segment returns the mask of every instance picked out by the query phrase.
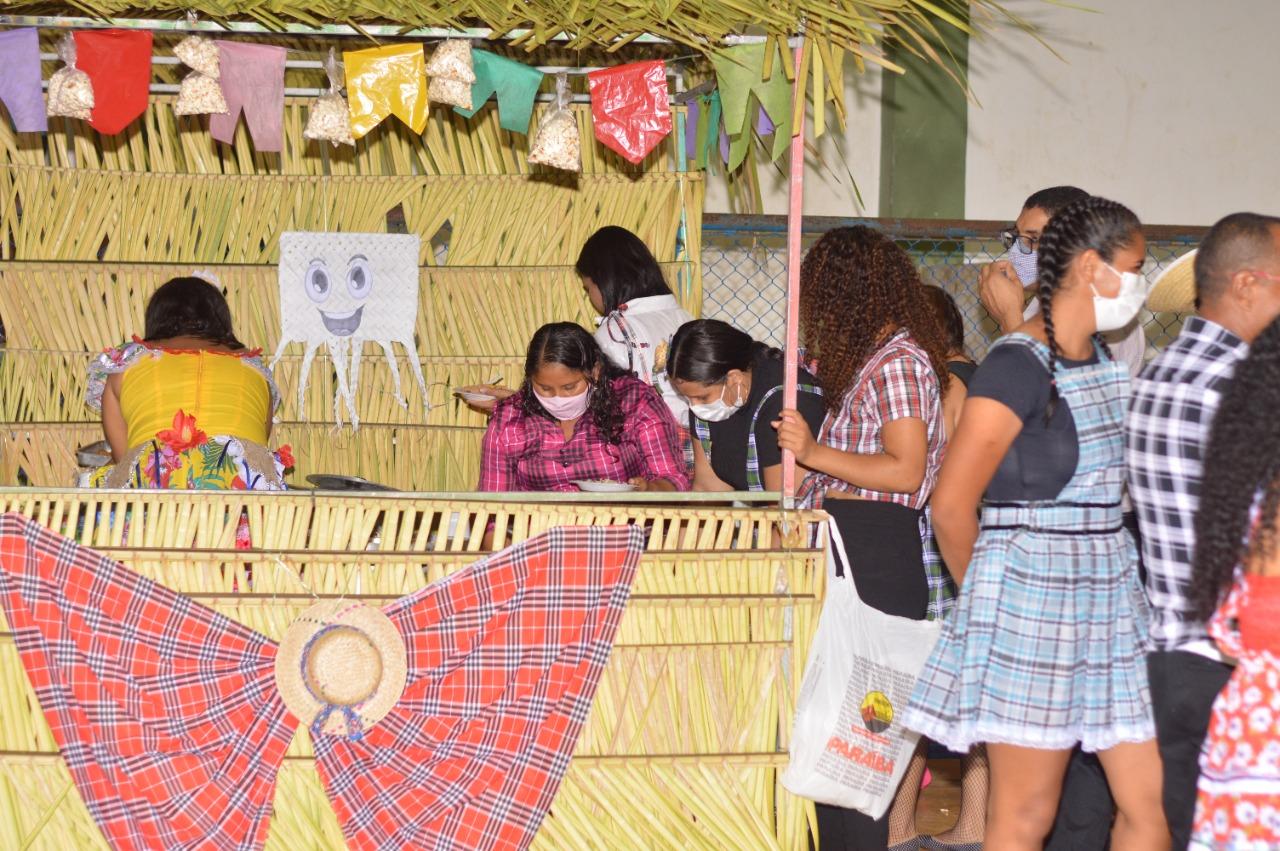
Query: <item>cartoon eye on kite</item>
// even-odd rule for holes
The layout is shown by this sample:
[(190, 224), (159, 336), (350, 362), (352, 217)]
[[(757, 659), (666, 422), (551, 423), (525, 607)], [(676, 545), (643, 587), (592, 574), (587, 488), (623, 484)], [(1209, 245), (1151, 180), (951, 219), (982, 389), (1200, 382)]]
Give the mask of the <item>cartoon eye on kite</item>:
[(372, 288), (372, 277), (368, 259), (362, 255), (356, 255), (351, 258), (347, 274), (347, 287), (351, 296), (362, 300), (368, 297)]
[(309, 264), (304, 275), (304, 288), (309, 298), (317, 304), (322, 303), (329, 297), (331, 288), (328, 270), (322, 260), (314, 259)]

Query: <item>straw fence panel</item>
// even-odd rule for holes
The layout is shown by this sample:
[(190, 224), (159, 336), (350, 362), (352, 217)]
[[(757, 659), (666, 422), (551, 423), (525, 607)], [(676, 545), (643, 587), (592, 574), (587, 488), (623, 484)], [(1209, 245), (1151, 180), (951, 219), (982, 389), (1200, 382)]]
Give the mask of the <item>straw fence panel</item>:
[[(319, 597), (354, 596), (379, 606), (465, 566), (478, 558), (479, 536), (491, 520), (517, 540), (555, 525), (637, 523), (649, 532), (629, 607), (568, 775), (536, 841), (538, 849), (619, 847), (620, 837), (649, 848), (806, 848), (813, 808), (779, 787), (799, 679), (819, 611), (826, 571), (819, 550), (774, 548), (778, 510), (672, 506), (507, 503), (378, 495), (353, 497), (227, 493), (63, 492), (0, 491), (0, 510), (19, 511), (275, 638), (298, 612)], [(11, 633), (0, 632), (0, 802), (0, 845), (7, 847), (105, 847), (71, 782), (21, 668)], [(309, 737), (300, 730), (281, 769), (268, 848), (342, 848), (340, 831), (313, 767)], [(820, 513), (790, 513), (790, 540), (800, 540)], [(248, 515), (254, 549), (234, 550), (235, 528), (241, 516)]]
[[(426, 132), (418, 136), (396, 118), (390, 118), (350, 148), (306, 140), (303, 135), (313, 99), (287, 96), (284, 109), (282, 153), (256, 152), (243, 120), (238, 127), (233, 145), (218, 142), (209, 135), (207, 118), (202, 116), (178, 117), (173, 113), (173, 95), (152, 95), (145, 113), (117, 136), (103, 136), (82, 121), (51, 116), (48, 134), (16, 133), (9, 121), (0, 120), (0, 165), (51, 166), (80, 170), (196, 174), (398, 175), (522, 174), (555, 174), (554, 169), (527, 164), (529, 137), (500, 129), (496, 107), (491, 104), (470, 120), (444, 108), (432, 107)], [(678, 171), (675, 156), (683, 144), (674, 134), (665, 138), (641, 164), (635, 166), (595, 140), (591, 109), (586, 103), (571, 107), (580, 126), (583, 174), (626, 174)], [(549, 106), (540, 103), (534, 109), (533, 127)], [(672, 105), (673, 125), (686, 107)], [(320, 80), (313, 72), (312, 86)]]
[[(275, 427), (271, 440), (272, 445), (291, 444), (297, 465), (285, 481), (300, 484), (312, 473), (339, 473), (362, 476), (400, 490), (455, 492), (473, 490), (478, 479), (482, 430), (475, 427), (367, 425), (354, 432), (347, 429), (337, 430), (332, 424), (284, 422)], [(74, 484), (77, 471), (75, 448), (103, 439), (101, 425), (93, 423), (42, 423), (0, 424), (0, 485), (18, 485), (18, 470), (24, 471), (28, 485), (60, 488)]]
[[(589, 326), (594, 313), (572, 266), (512, 267), (445, 267), (421, 268), (419, 310), (416, 332), (420, 356), (522, 356), (528, 339), (539, 325), (552, 321), (574, 321)], [(0, 262), (0, 319), (6, 327), (8, 348), (96, 352), (142, 332), (146, 303), (156, 288), (172, 277), (192, 274), (192, 264)], [(225, 290), (239, 338), (272, 354), (280, 336), (279, 283), (275, 265), (200, 266), (216, 276)], [(683, 264), (665, 263), (664, 271), (673, 284)]]
[(677, 173), (637, 175), (486, 175), (408, 176), (199, 175), (118, 172), (13, 166), (0, 169), (0, 259), (269, 264), (276, 260), (279, 235), (287, 231), (386, 232), (389, 213), (402, 209), (406, 230), (423, 236), (421, 265), (437, 263), (431, 238), (448, 226), (448, 262), (452, 265), (571, 265), (586, 238), (602, 224), (619, 224), (638, 234), (660, 259), (675, 259), (677, 235), (684, 220), (693, 281), (697, 281), (703, 184), (700, 175)]

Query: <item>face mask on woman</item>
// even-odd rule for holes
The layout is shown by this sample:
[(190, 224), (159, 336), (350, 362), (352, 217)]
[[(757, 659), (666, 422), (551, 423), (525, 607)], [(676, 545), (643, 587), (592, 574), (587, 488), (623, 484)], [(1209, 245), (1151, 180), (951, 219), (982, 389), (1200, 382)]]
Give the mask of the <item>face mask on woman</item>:
[(690, 410), (696, 417), (709, 422), (717, 422), (726, 420), (743, 407), (745, 400), (739, 402), (735, 404), (730, 404), (725, 401), (724, 397), (728, 390), (727, 380), (719, 398), (713, 402), (689, 406)]
[(590, 394), (590, 387), (586, 391), (575, 396), (557, 396), (547, 397), (533, 391), (536, 398), (542, 406), (551, 416), (560, 421), (569, 421), (579, 419), (586, 411), (588, 406)]
[(1107, 332), (1123, 328), (1135, 317), (1144, 305), (1148, 293), (1142, 275), (1136, 272), (1120, 272), (1110, 265), (1104, 262), (1107, 268), (1120, 278), (1120, 289), (1115, 297), (1102, 297), (1091, 283), (1096, 326), (1097, 332)]

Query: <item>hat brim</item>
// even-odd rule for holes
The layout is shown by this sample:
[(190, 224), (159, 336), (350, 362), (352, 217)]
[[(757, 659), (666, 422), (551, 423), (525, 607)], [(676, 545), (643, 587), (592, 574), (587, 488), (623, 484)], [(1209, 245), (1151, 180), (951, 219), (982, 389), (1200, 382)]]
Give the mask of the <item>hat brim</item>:
[[(363, 729), (370, 728), (388, 714), (401, 697), (407, 678), (407, 654), (403, 638), (393, 622), (379, 609), (349, 600), (326, 600), (309, 608), (289, 625), (279, 645), (275, 667), (276, 683), (286, 707), (305, 725), (310, 726), (326, 707), (307, 687), (303, 666), (303, 656), (308, 642), (326, 625), (339, 624), (356, 628), (365, 634), (381, 659), (381, 675), (373, 694), (350, 708), (360, 720)], [(331, 735), (348, 735), (352, 733), (343, 712), (331, 712), (321, 731)]]
[(1184, 313), (1194, 311), (1196, 296), (1194, 273), (1194, 258), (1197, 251), (1193, 249), (1180, 257), (1173, 263), (1164, 269), (1156, 279), (1148, 296), (1147, 307), (1153, 313), (1171, 312)]

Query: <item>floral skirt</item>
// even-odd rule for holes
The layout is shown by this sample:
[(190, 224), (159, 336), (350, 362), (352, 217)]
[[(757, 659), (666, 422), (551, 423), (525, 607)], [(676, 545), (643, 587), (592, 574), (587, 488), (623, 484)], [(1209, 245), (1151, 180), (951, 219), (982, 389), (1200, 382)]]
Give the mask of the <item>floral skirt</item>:
[(285, 490), (282, 475), (294, 462), (287, 446), (273, 452), (258, 444), (229, 436), (219, 435), (206, 438), (203, 442), (180, 449), (157, 438), (135, 447), (119, 464), (102, 467), (91, 474), (89, 486), (150, 489)]

